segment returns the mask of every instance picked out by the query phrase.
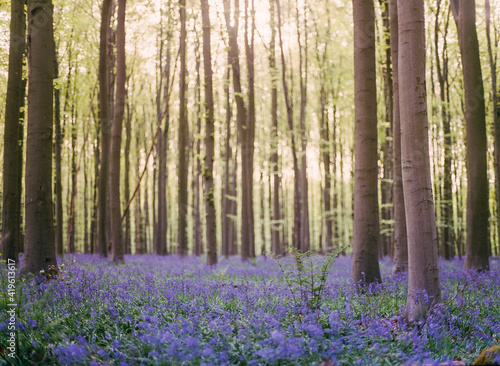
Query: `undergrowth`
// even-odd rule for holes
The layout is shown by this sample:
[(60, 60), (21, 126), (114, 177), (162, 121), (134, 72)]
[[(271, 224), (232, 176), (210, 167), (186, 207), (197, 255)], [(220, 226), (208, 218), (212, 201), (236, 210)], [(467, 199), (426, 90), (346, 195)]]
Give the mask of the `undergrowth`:
[[(311, 255), (299, 254), (302, 281), (295, 277), (287, 278), (275, 261), (260, 257), (255, 264), (243, 264), (236, 258), (220, 261), (219, 269), (206, 268), (198, 258), (127, 257), (125, 266), (114, 266), (103, 260), (89, 256), (76, 256), (76, 264), (67, 259), (57, 279), (36, 281), (34, 277), (17, 276), (16, 290), (18, 295), (17, 322), (18, 355), (15, 361), (6, 357), (6, 337), (7, 307), (3, 293), (0, 298), (0, 364), (5, 365), (272, 365), (319, 365), (324, 358), (339, 365), (398, 365), (409, 363), (429, 364), (458, 359), (470, 364), (483, 349), (500, 342), (500, 270), (498, 261), (492, 261), (490, 272), (472, 276), (461, 272), (461, 261), (446, 262), (442, 275), (444, 306), (433, 309), (425, 320), (417, 324), (408, 324), (404, 319), (407, 280), (404, 275), (390, 276), (391, 262), (382, 261), (381, 268), (385, 281), (376, 288), (361, 293), (352, 289), (349, 276), (350, 258), (341, 256), (331, 263)], [(0, 271), (0, 287), (7, 286), (7, 276), (3, 267)], [(294, 256), (289, 264), (296, 267), (298, 261)], [(306, 272), (317, 265), (318, 272)]]

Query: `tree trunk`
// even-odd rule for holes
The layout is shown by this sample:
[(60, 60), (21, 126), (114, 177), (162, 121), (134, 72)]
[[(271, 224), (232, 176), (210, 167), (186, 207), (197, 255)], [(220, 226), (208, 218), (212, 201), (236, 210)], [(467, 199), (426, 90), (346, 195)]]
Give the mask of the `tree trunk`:
[(277, 5), (278, 25), (278, 31), (282, 69), (282, 78), (287, 116), (288, 126), (291, 136), (291, 145), (293, 163), (294, 179), (294, 200), (293, 204), (294, 208), (294, 221), (292, 237), (292, 244), (296, 249), (300, 249), (299, 245), (300, 241), (301, 225), (300, 178), (300, 173), (298, 164), (297, 151), (295, 139), (293, 116), (293, 110), (288, 89), (288, 84), (286, 80), (286, 66), (283, 47), (283, 41), (281, 25), (281, 8), (279, 0), (276, 0)]
[(398, 15), (397, 0), (389, 0), (390, 29), (391, 41), (391, 53), (393, 76), (393, 100), (392, 104), (393, 108), (393, 165), (393, 200), (394, 232), (393, 273), (399, 273), (408, 271), (408, 248), (405, 209), (402, 178), (401, 153), (401, 125), (400, 112), (399, 89), (399, 76), (398, 72), (399, 64), (399, 52)]
[(11, 8), (9, 66), (5, 113), (4, 141), (3, 192), (2, 230), (0, 244), (3, 259), (9, 263), (9, 259), (17, 262), (19, 252), (21, 248), (21, 218), (22, 164), (18, 164), (22, 159), (22, 143), (20, 143), (20, 132), (22, 128), (20, 120), (22, 114), (21, 109), (24, 105), (26, 80), (23, 81), (23, 62), (26, 43), (25, 39), (26, 33), (26, 17), (24, 7), (24, 1), (11, 1)]
[(193, 150), (193, 160), (195, 163), (194, 172), (193, 187), (194, 215), (193, 219), (194, 223), (194, 253), (197, 257), (203, 254), (201, 213), (200, 200), (200, 180), (202, 175), (201, 160), (201, 132), (202, 134), (201, 125), (201, 77), (200, 73), (201, 59), (199, 47), (199, 35), (197, 31), (196, 48), (195, 47), (196, 60), (196, 101), (197, 107), (196, 130), (197, 135), (196, 139), (196, 146)]
[(304, 46), (302, 46), (302, 38), (300, 26), (300, 21), (298, 1), (296, 0), (296, 14), (297, 38), (299, 50), (299, 68), (300, 90), (300, 113), (299, 122), (301, 150), (300, 179), (300, 204), (301, 208), (300, 221), (300, 232), (299, 247), (300, 251), (304, 253), (308, 251), (310, 246), (309, 242), (310, 238), (309, 221), (308, 179), (307, 176), (307, 134), (305, 122), (307, 98), (307, 91), (308, 53), (307, 30), (307, 0), (304, 4)]
[[(493, 111), (494, 137), (494, 162), (495, 180), (496, 214), (497, 238), (500, 238), (500, 107), (498, 104), (497, 77), (497, 64), (496, 62), (497, 58), (493, 56), (490, 31), (491, 25), (491, 15), (490, 2), (489, 0), (485, 0), (486, 16), (486, 30), (488, 50), (490, 68)], [(496, 255), (498, 255), (498, 249), (499, 247), (497, 243), (497, 250)], [(495, 39), (498, 43), (498, 39), (496, 36)]]
[[(143, 250), (143, 254), (147, 254), (152, 252), (149, 244), (151, 238), (150, 231), (150, 213), (149, 196), (149, 192), (151, 188), (149, 184), (149, 169), (147, 169), (144, 179), (144, 189), (143, 194), (144, 196), (143, 207), (142, 211), (144, 216), (142, 225), (143, 229), (141, 231), (141, 243)], [(148, 142), (144, 141), (144, 148), (147, 149), (147, 143)]]
[[(233, 77), (233, 86), (237, 108), (238, 139), (241, 144), (242, 182), (242, 193), (244, 197), (242, 199), (242, 238), (241, 255), (243, 259), (247, 259), (251, 257), (251, 248), (253, 241), (253, 224), (250, 231), (251, 219), (253, 223), (253, 208), (246, 207), (250, 198), (247, 188), (249, 172), (249, 164), (251, 163), (253, 172), (253, 148), (250, 152), (248, 141), (249, 125), (246, 106), (243, 97), (241, 83), (241, 74), (239, 60), (238, 37), (239, 15), (239, 0), (235, 0), (235, 5), (233, 21), (231, 23), (231, 12), (229, 0), (223, 0), (224, 7), (225, 19), (229, 40), (229, 58), (231, 62)], [(252, 159), (249, 160), (251, 152)]]
[(78, 67), (75, 67), (75, 81), (74, 86), (71, 85), (72, 67), (72, 53), (70, 48), (68, 53), (69, 63), (70, 63), (68, 75), (66, 97), (65, 103), (66, 107), (69, 107), (69, 99), (70, 89), (73, 87), (72, 95), (70, 119), (71, 119), (71, 153), (70, 166), (69, 166), (71, 173), (70, 177), (71, 184), (70, 203), (68, 209), (67, 228), (66, 247), (68, 253), (75, 253), (75, 205), (77, 190), (77, 186), (76, 145), (77, 134), (76, 125), (77, 116), (75, 111), (76, 79)]
[(375, 50), (375, 18), (373, 1), (353, 0), (354, 30), (354, 59), (355, 81), (355, 155), (354, 200), (354, 214), (353, 269), (353, 284), (362, 285), (381, 281), (378, 259), (379, 225), (378, 208), (378, 176), (377, 116), (376, 81)]
[[(167, 151), (170, 115), (170, 94), (170, 82), (171, 54), (170, 49), (171, 33), (170, 28), (167, 32), (167, 45), (165, 66), (162, 70), (162, 63), (160, 59), (160, 82), (157, 98), (157, 115), (158, 123), (161, 124), (162, 113), (165, 113), (165, 120), (164, 125), (158, 135), (157, 146), (159, 168), (158, 169), (158, 201), (157, 245), (154, 251), (156, 255), (167, 255), (167, 238), (168, 222), (167, 199), (167, 182), (168, 178), (167, 163)], [(162, 87), (163, 89), (163, 97), (165, 112), (162, 111), (162, 101), (161, 103)], [(162, 51), (163, 46), (160, 47), (160, 58), (164, 55)], [(163, 42), (162, 35), (160, 33), (160, 41)], [(170, 27), (170, 18), (168, 21)], [(162, 86), (163, 81), (165, 84)]]
[(114, 188), (109, 192), (110, 199), (110, 210), (112, 260), (115, 262), (124, 262), (124, 255), (123, 234), (121, 216), (120, 181), (121, 140), (122, 129), (125, 105), (126, 83), (125, 41), (125, 30), (126, 0), (118, 0), (118, 8), (116, 40), (117, 52), (116, 83), (116, 94), (114, 108), (113, 120), (111, 132), (110, 159), (109, 186)]
[[(62, 195), (62, 175), (61, 171), (62, 159), (62, 141), (63, 135), (61, 126), (60, 97), (60, 88), (54, 88), (54, 109), (55, 107), (54, 115), (55, 125), (54, 123), (55, 131), (54, 156), (55, 170), (55, 190), (56, 206), (55, 204), (56, 217), (55, 238), (56, 252), (61, 258), (64, 252), (63, 243), (63, 218)], [(56, 52), (55, 59), (54, 78), (59, 79), (59, 60)]]
[(339, 143), (337, 140), (337, 108), (336, 104), (333, 104), (332, 118), (333, 124), (331, 127), (332, 135), (332, 154), (333, 158), (331, 171), (332, 173), (329, 180), (329, 184), (333, 190), (332, 197), (332, 203), (331, 207), (333, 210), (330, 217), (330, 221), (332, 226), (332, 248), (339, 247), (339, 240), (341, 237), (339, 226), (339, 216), (341, 201), (339, 198), (339, 185), (343, 184), (337, 178), (337, 167), (341, 166), (338, 161), (337, 154), (339, 150)]
[(100, 138), (100, 127), (98, 122), (97, 124), (97, 119), (95, 117), (94, 110), (92, 107), (92, 111), (94, 118), (95, 131), (96, 135), (95, 134), (96, 143), (94, 149), (94, 180), (93, 187), (92, 210), (92, 215), (90, 227), (90, 252), (93, 254), (99, 253), (96, 247), (97, 239), (97, 223), (98, 207), (97, 203), (98, 198), (99, 172), (99, 168), (100, 160), (99, 162)]
[(109, 82), (108, 55), (108, 36), (110, 24), (111, 12), (111, 0), (103, 0), (101, 14), (100, 37), (99, 62), (99, 111), (101, 136), (100, 165), (98, 195), (98, 219), (97, 232), (98, 238), (97, 243), (98, 253), (105, 258), (108, 254), (107, 247), (106, 228), (108, 223), (107, 214), (107, 199), (108, 193), (107, 188), (108, 182), (109, 160), (110, 136), (110, 127), (111, 123), (110, 119), (109, 102)]
[(255, 31), (254, 0), (251, 3), (251, 16), (250, 35), (249, 32), (249, 18), (248, 13), (249, 1), (245, 0), (245, 30), (244, 35), (247, 66), (248, 84), (248, 112), (247, 119), (242, 119), (240, 127), (241, 145), (242, 181), (242, 259), (255, 258), (255, 241), (253, 201), (254, 143), (255, 115), (255, 97), (254, 74), (254, 35)]
[(86, 151), (84, 148), (82, 151), (84, 165), (83, 169), (84, 173), (84, 195), (83, 199), (84, 203), (84, 241), (83, 254), (90, 254), (89, 246), (89, 242), (88, 219), (88, 185), (87, 164)]
[[(126, 105), (126, 120), (125, 128), (126, 136), (124, 154), (125, 161), (124, 166), (124, 196), (127, 201), (130, 197), (130, 158), (131, 136), (131, 127), (132, 113), (130, 103), (128, 99)], [(126, 254), (131, 254), (131, 223), (130, 212), (128, 209), (125, 215), (124, 252)]]
[(178, 253), (182, 256), (187, 255), (187, 222), (188, 200), (187, 184), (188, 182), (188, 165), (187, 161), (188, 147), (188, 122), (186, 114), (186, 23), (186, 0), (179, 0), (181, 25), (180, 36), (180, 89), (179, 96), (180, 100), (179, 111), (179, 121), (178, 144), (179, 157), (178, 174)]
[(222, 198), (222, 254), (226, 256), (238, 254), (237, 238), (236, 231), (237, 203), (237, 189), (236, 185), (237, 179), (237, 149), (233, 152), (231, 144), (232, 132), (231, 134), (232, 104), (230, 96), (231, 62), (231, 48), (228, 51), (228, 59), (226, 79), (224, 89), (226, 104), (226, 131), (224, 152), (225, 164), (225, 169), (224, 184)]
[(460, 50), (461, 49), (465, 99), (466, 139), (467, 163), (467, 229), (466, 248), (464, 269), (489, 270), (489, 201), (487, 167), (487, 145), (484, 92), (479, 52), (479, 48), (475, 22), (476, 18), (475, 0), (460, 2), (452, 0), (451, 4), (458, 30)]
[(406, 86), (399, 89), (399, 96), (401, 127), (401, 162), (408, 237), (409, 281), (407, 305), (407, 318), (414, 319), (424, 316), (431, 305), (441, 302), (441, 290), (439, 274), (437, 246), (437, 237), (432, 190), (429, 151), (425, 77), (425, 33), (424, 0), (407, 0), (398, 4), (399, 50), (398, 71), (399, 85)]
[(382, 69), (383, 69), (384, 89), (385, 119), (386, 124), (385, 133), (385, 140), (383, 150), (383, 178), (380, 183), (381, 187), (381, 199), (380, 216), (382, 220), (380, 229), (381, 235), (379, 246), (379, 257), (383, 257), (391, 255), (391, 246), (393, 242), (393, 232), (391, 223), (393, 218), (393, 166), (392, 168), (393, 159), (392, 155), (393, 151), (393, 78), (390, 35), (389, 0), (379, 0), (382, 10), (383, 32), (382, 30), (383, 47), (385, 51)]
[(204, 179), (205, 183), (204, 187), (205, 199), (206, 223), (207, 253), (207, 265), (213, 265), (217, 264), (216, 218), (214, 192), (213, 166), (214, 156), (214, 104), (212, 78), (211, 42), (209, 8), (208, 0), (201, 0), (202, 17), (203, 27), (203, 48), (205, 92), (205, 143), (206, 153), (204, 171)]
[(266, 216), (265, 211), (266, 213), (265, 206), (265, 188), (264, 175), (263, 170), (261, 170), (259, 183), (260, 183), (260, 219), (260, 227), (261, 251), (261, 255), (265, 255), (266, 251), (266, 237), (265, 222)]
[(232, 200), (229, 199), (230, 192), (233, 192), (232, 187), (234, 183), (231, 179), (231, 166), (232, 158), (231, 135), (231, 122), (232, 114), (230, 92), (230, 65), (231, 61), (230, 56), (230, 50), (228, 50), (228, 58), (226, 78), (224, 85), (224, 90), (226, 105), (226, 131), (224, 151), (224, 185), (223, 185), (221, 202), (222, 210), (222, 224), (222, 253), (226, 258), (231, 254), (231, 246), (235, 239), (230, 234), (232, 224), (232, 220), (229, 215), (232, 204)]
[(271, 73), (271, 111), (272, 125), (271, 148), (272, 153), (270, 158), (272, 173), (272, 209), (271, 232), (271, 252), (276, 255), (281, 255), (283, 251), (280, 236), (282, 228), (279, 222), (281, 218), (280, 209), (280, 198), (279, 193), (281, 182), (279, 173), (278, 150), (278, 91), (277, 86), (278, 70), (276, 64), (276, 17), (275, 0), (270, 0), (270, 16), (271, 38), (269, 47), (270, 51), (269, 61)]
[(238, 161), (237, 159), (238, 151), (236, 146), (234, 154), (234, 157), (232, 161), (232, 168), (230, 182), (230, 188), (227, 194), (232, 198), (229, 203), (228, 237), (230, 241), (229, 248), (229, 255), (235, 255), (240, 254), (238, 245), (237, 222), (238, 207), (237, 200), (237, 181)]
[[(331, 185), (332, 180), (331, 165), (330, 136), (328, 112), (328, 93), (326, 89), (326, 50), (327, 46), (325, 43), (325, 50), (321, 56), (318, 54), (318, 61), (321, 66), (320, 97), (320, 111), (319, 124), (321, 141), (320, 142), (320, 156), (323, 164), (324, 174), (324, 181), (322, 190), (323, 202), (323, 216), (325, 231), (323, 250), (325, 254), (329, 252), (333, 249), (333, 225), (332, 220), (333, 216), (331, 210), (332, 210)], [(331, 140), (335, 143), (335, 139)], [(317, 48), (319, 51), (319, 44)]]
[[(143, 235), (144, 230), (143, 225), (142, 207), (141, 196), (141, 191), (139, 187), (135, 200), (134, 218), (135, 246), (135, 254), (144, 254), (145, 252), (144, 248)], [(137, 182), (140, 178), (141, 165), (140, 142), (140, 134), (136, 134), (136, 150), (137, 154), (136, 165), (136, 170), (137, 174), (136, 176)], [(143, 116), (145, 118), (144, 113)]]
[[(158, 168), (159, 162), (158, 151), (155, 152), (157, 153), (153, 153), (153, 169), (152, 206), (152, 237), (153, 253), (159, 254), (160, 249), (158, 244), (159, 228), (160, 226), (157, 218), (159, 211), (159, 205), (156, 204), (158, 197), (159, 192), (158, 185), (159, 181), (158, 174)], [(156, 148), (161, 149), (161, 143), (158, 143)], [(154, 128), (152, 128), (152, 133), (154, 133)]]
[(28, 0), (28, 37), (29, 41), (28, 64), (28, 133), (26, 157), (26, 187), (25, 200), (26, 222), (25, 253), (22, 272), (37, 274), (41, 270), (48, 270), (50, 266), (57, 266), (53, 226), (52, 175), (52, 137), (53, 115), (53, 90), (54, 58), (55, 50), (53, 32), (53, 6), (51, 0)]
[[(436, 20), (434, 28), (436, 34), (434, 34), (436, 66), (440, 91), (440, 96), (441, 116), (443, 124), (444, 143), (443, 190), (443, 197), (441, 210), (442, 228), (442, 235), (441, 240), (442, 250), (442, 254), (445, 259), (450, 259), (452, 256), (453, 234), (453, 215), (452, 192), (452, 153), (451, 116), (449, 112), (449, 107), (446, 96), (446, 86), (448, 82), (447, 36), (449, 21), (449, 11), (448, 13), (443, 36), (439, 36), (439, 18), (442, 0), (438, 0), (436, 12)], [(442, 57), (439, 51), (439, 44), (442, 39), (443, 43)]]
[(325, 229), (324, 248), (325, 253), (330, 252), (333, 248), (333, 229), (332, 220), (333, 216), (331, 211), (332, 209), (331, 202), (332, 204), (331, 195), (331, 178), (332, 180), (329, 140), (330, 136), (328, 119), (326, 107), (327, 98), (324, 84), (322, 86), (320, 91), (321, 111), (320, 124), (321, 142), (322, 146), (321, 155), (323, 163), (324, 175), (323, 197), (324, 213), (323, 211)]

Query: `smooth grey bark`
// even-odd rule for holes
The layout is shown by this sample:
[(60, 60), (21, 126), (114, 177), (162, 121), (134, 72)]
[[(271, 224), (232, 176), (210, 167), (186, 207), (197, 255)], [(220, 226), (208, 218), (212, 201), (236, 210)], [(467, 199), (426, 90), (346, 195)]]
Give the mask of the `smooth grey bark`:
[[(193, 212), (194, 232), (194, 254), (198, 256), (203, 255), (202, 230), (200, 196), (200, 180), (202, 176), (201, 157), (201, 137), (195, 138), (195, 145), (193, 142), (193, 149), (192, 151), (194, 164), (193, 169), (194, 178), (192, 183), (194, 208)], [(201, 125), (201, 74), (200, 70), (201, 62), (199, 34), (196, 30), (197, 36), (195, 43), (196, 67), (196, 90), (195, 95), (197, 108), (196, 129), (196, 133), (200, 137), (202, 132)]]
[(249, 1), (245, 0), (245, 26), (244, 30), (245, 48), (247, 67), (247, 76), (248, 84), (247, 88), (248, 102), (247, 117), (243, 124), (240, 125), (241, 152), (242, 172), (241, 178), (242, 184), (242, 259), (255, 258), (255, 238), (254, 219), (253, 196), (254, 149), (255, 123), (256, 118), (255, 113), (255, 93), (254, 48), (255, 24), (255, 11), (254, 0), (251, 0), (250, 19), (249, 18)]
[[(60, 88), (54, 88), (54, 126), (55, 130), (54, 153), (55, 175), (55, 187), (54, 191), (55, 195), (56, 203), (55, 207), (56, 215), (55, 238), (56, 252), (58, 256), (62, 256), (64, 251), (63, 246), (63, 218), (62, 195), (62, 175), (61, 171), (62, 159), (62, 139), (63, 135), (61, 125), (60, 98)], [(54, 76), (55, 80), (59, 78), (59, 62), (57, 52), (55, 56)]]
[(186, 77), (187, 73), (186, 52), (186, 0), (179, 0), (181, 25), (180, 36), (180, 67), (179, 96), (180, 100), (179, 111), (178, 150), (179, 155), (178, 172), (178, 253), (182, 256), (187, 255), (187, 230), (188, 194), (187, 190), (188, 184), (188, 133), (188, 122), (186, 112)]
[[(248, 183), (249, 171), (249, 166), (253, 171), (253, 146), (249, 146), (248, 139), (250, 128), (248, 122), (249, 117), (243, 96), (241, 81), (241, 72), (239, 60), (238, 35), (239, 21), (239, 0), (234, 0), (234, 15), (231, 21), (231, 8), (229, 0), (223, 0), (225, 20), (229, 41), (229, 53), (228, 55), (232, 72), (233, 88), (235, 96), (237, 111), (238, 140), (241, 144), (242, 182), (242, 192), (244, 196), (242, 199), (242, 204), (245, 208), (242, 207), (242, 234), (241, 255), (244, 260), (252, 257), (252, 250), (254, 241), (253, 224), (253, 208), (248, 207), (248, 203), (251, 198), (250, 194), (246, 188)], [(236, 178), (233, 183), (236, 184)]]
[[(145, 254), (146, 252), (145, 248), (144, 233), (144, 221), (142, 211), (141, 189), (138, 188), (134, 204), (134, 218), (135, 236), (134, 240), (135, 246), (135, 254)], [(136, 173), (137, 171), (136, 179), (139, 180), (141, 173), (141, 158), (140, 154), (137, 154), (136, 161)], [(136, 149), (140, 149), (141, 143), (140, 138), (140, 134), (136, 134), (135, 139), (136, 145)], [(143, 118), (145, 118), (145, 114), (143, 110)]]
[[(496, 211), (497, 221), (496, 223), (498, 236), (500, 236), (500, 107), (498, 103), (498, 97), (500, 92), (497, 88), (497, 59), (493, 55), (491, 37), (491, 9), (489, 0), (485, 0), (486, 20), (486, 30), (489, 60), (490, 66), (493, 113), (494, 135), (494, 154), (495, 176)], [(497, 244), (497, 256), (499, 246)], [(498, 43), (498, 39), (496, 36), (495, 39)]]
[(115, 99), (113, 121), (111, 131), (110, 158), (109, 183), (109, 187), (112, 187), (109, 193), (110, 201), (110, 224), (112, 259), (115, 262), (124, 262), (124, 247), (121, 208), (120, 184), (121, 140), (124, 112), (125, 108), (126, 70), (125, 45), (125, 30), (126, 0), (118, 0), (117, 28), (116, 35), (117, 60), (116, 75), (116, 95)]
[(212, 74), (211, 43), (209, 7), (208, 0), (201, 0), (202, 17), (203, 27), (203, 52), (205, 92), (205, 145), (204, 178), (204, 191), (206, 218), (207, 258), (207, 265), (217, 265), (217, 248), (216, 223), (213, 169), (215, 141), (214, 130), (214, 104)]
[(55, 49), (53, 33), (53, 6), (51, 0), (28, 0), (28, 118), (25, 189), (25, 208), (26, 218), (25, 255), (21, 272), (36, 274), (57, 265), (53, 225), (52, 176), (53, 91), (54, 59)]
[(278, 32), (282, 72), (282, 81), (287, 117), (288, 126), (291, 137), (291, 148), (293, 164), (294, 178), (294, 201), (293, 205), (294, 209), (294, 214), (292, 238), (292, 244), (296, 249), (300, 249), (301, 218), (300, 185), (300, 173), (297, 154), (293, 116), (293, 110), (286, 75), (286, 65), (284, 53), (282, 32), (281, 9), (280, 1), (276, 0), (278, 21)]
[(408, 252), (409, 270), (407, 306), (406, 314), (409, 319), (418, 319), (425, 315), (430, 306), (442, 301), (438, 261), (437, 236), (432, 187), (429, 152), (425, 73), (425, 21), (423, 0), (407, 0), (398, 2), (399, 51), (398, 70), (399, 85), (404, 85), (404, 88), (399, 88), (399, 99), (401, 123), (401, 159), (408, 241)]
[[(161, 118), (164, 117), (164, 125), (158, 133), (157, 145), (158, 163), (158, 192), (157, 235), (156, 246), (153, 252), (160, 255), (164, 255), (168, 254), (167, 245), (168, 217), (167, 202), (167, 183), (168, 179), (167, 156), (168, 158), (167, 149), (169, 133), (170, 115), (170, 91), (171, 69), (171, 54), (170, 45), (172, 34), (171, 29), (171, 18), (169, 17), (167, 23), (167, 31), (165, 64), (163, 68), (162, 56), (163, 58), (163, 28), (160, 29), (160, 40), (161, 44), (160, 49), (160, 76), (159, 87), (157, 93), (157, 116), (158, 124), (161, 124)], [(163, 102), (165, 110), (162, 110), (162, 87), (163, 89)]]
[(231, 249), (236, 241), (234, 237), (234, 222), (229, 215), (234, 213), (230, 210), (235, 206), (235, 202), (228, 197), (233, 193), (235, 193), (234, 184), (232, 180), (232, 161), (231, 130), (232, 108), (230, 94), (230, 51), (229, 49), (228, 51), (226, 78), (224, 85), (225, 104), (226, 112), (226, 132), (224, 148), (224, 183), (221, 195), (221, 204), (222, 208), (221, 212), (222, 238), (222, 254), (227, 258), (230, 254), (234, 254)]
[[(70, 123), (69, 127), (71, 146), (71, 157), (68, 163), (68, 170), (72, 173), (68, 175), (69, 185), (68, 183), (68, 190), (69, 202), (68, 209), (68, 215), (66, 229), (66, 251), (69, 253), (75, 253), (75, 205), (77, 185), (76, 149), (76, 123), (75, 94), (76, 82), (72, 86), (72, 73), (73, 67), (72, 48), (70, 43), (68, 54), (69, 69), (66, 83), (65, 104), (64, 108), (65, 116), (69, 115)], [(77, 75), (78, 65), (75, 65), (75, 81)], [(70, 103), (70, 95), (73, 97)]]
[(355, 156), (354, 179), (354, 227), (352, 269), (353, 281), (354, 285), (363, 285), (381, 281), (378, 259), (379, 227), (378, 190), (378, 157), (377, 134), (377, 104), (375, 50), (375, 17), (373, 0), (353, 0), (354, 32), (354, 61), (355, 83)]
[[(125, 160), (124, 165), (124, 196), (127, 201), (130, 196), (130, 160), (131, 138), (132, 128), (131, 124), (132, 118), (132, 113), (129, 101), (128, 100), (128, 93), (126, 90), (126, 100), (127, 98), (126, 106), (125, 129), (125, 135), (126, 133), (125, 141), (124, 156)], [(130, 212), (128, 209), (125, 215), (124, 245), (124, 254), (131, 254), (131, 221)], [(126, 89), (128, 90), (128, 86)]]
[(100, 163), (98, 189), (97, 242), (97, 251), (100, 255), (105, 257), (108, 255), (107, 244), (107, 227), (108, 223), (107, 214), (108, 182), (109, 160), (111, 116), (109, 106), (109, 83), (108, 44), (109, 40), (108, 36), (110, 24), (112, 0), (103, 0), (101, 12), (100, 37), (99, 60), (99, 107), (100, 129), (101, 136), (100, 139), (101, 144), (100, 155)]
[(94, 148), (94, 175), (92, 199), (92, 210), (90, 228), (90, 252), (93, 254), (99, 253), (96, 247), (97, 239), (97, 221), (98, 207), (97, 203), (98, 195), (98, 185), (99, 181), (98, 174), (99, 176), (100, 154), (99, 155), (100, 147), (100, 127), (93, 108), (92, 107), (92, 112), (95, 128), (95, 136), (96, 142)]
[(464, 269), (489, 270), (489, 187), (487, 171), (487, 145), (484, 91), (476, 26), (476, 17), (475, 0), (465, 1), (452, 0), (451, 4), (458, 30), (460, 47), (462, 58), (462, 66), (465, 96), (464, 100), (465, 106), (467, 163), (467, 231)]
[[(441, 117), (443, 125), (444, 143), (444, 157), (441, 213), (442, 228), (440, 238), (441, 254), (445, 259), (449, 259), (453, 256), (452, 252), (453, 242), (453, 209), (452, 196), (453, 192), (452, 181), (452, 146), (451, 123), (451, 116), (448, 103), (449, 95), (448, 72), (449, 67), (447, 49), (447, 44), (450, 13), (448, 8), (443, 31), (443, 35), (439, 35), (440, 27), (439, 19), (442, 7), (442, 1), (438, 0), (436, 8), (436, 18), (434, 28), (435, 32), (434, 37), (435, 63), (438, 76)], [(439, 52), (439, 45), (442, 41), (442, 53)]]
[(272, 120), (271, 155), (270, 160), (271, 164), (272, 176), (272, 200), (270, 206), (272, 207), (271, 218), (271, 252), (276, 255), (281, 255), (283, 252), (281, 236), (282, 225), (278, 223), (281, 218), (280, 207), (280, 190), (281, 180), (279, 172), (278, 149), (278, 91), (277, 87), (278, 71), (276, 64), (276, 7), (275, 0), (270, 0), (270, 19), (271, 37), (269, 49), (270, 50), (269, 61), (269, 65), (271, 72), (271, 116)]
[(387, 125), (385, 129), (385, 140), (381, 157), (383, 165), (383, 178), (380, 183), (381, 189), (381, 200), (380, 215), (381, 219), (380, 228), (379, 257), (384, 257), (392, 255), (393, 233), (393, 226), (391, 223), (393, 219), (393, 156), (393, 108), (393, 79), (391, 47), (390, 32), (389, 0), (379, 0), (382, 11), (382, 24), (383, 22), (382, 35), (384, 52), (382, 69), (384, 84), (385, 121)]
[(88, 215), (89, 212), (88, 207), (88, 183), (87, 164), (86, 149), (83, 149), (82, 152), (84, 179), (84, 193), (83, 197), (84, 203), (84, 237), (83, 254), (90, 254), (89, 242), (89, 238)]
[(399, 65), (399, 50), (398, 17), (397, 0), (389, 0), (390, 34), (392, 67), (393, 73), (392, 84), (393, 82), (393, 100), (392, 104), (393, 108), (393, 141), (392, 145), (393, 151), (392, 155), (393, 159), (393, 200), (394, 232), (393, 273), (407, 272), (408, 268), (408, 248), (406, 222), (403, 188), (402, 177), (401, 154), (401, 124), (400, 113), (399, 90), (399, 75), (398, 71)]
[(296, 15), (297, 37), (299, 52), (299, 72), (300, 94), (300, 106), (299, 125), (301, 152), (300, 171), (300, 176), (299, 180), (300, 186), (300, 200), (301, 210), (300, 219), (299, 248), (301, 252), (306, 253), (310, 248), (309, 209), (307, 166), (307, 146), (306, 115), (307, 95), (308, 73), (308, 54), (307, 11), (308, 5), (306, 0), (304, 4), (304, 33), (303, 40), (301, 35), (299, 10), (298, 1), (296, 0)]
[(2, 227), (0, 245), (3, 260), (13, 260), (17, 262), (19, 252), (21, 248), (21, 222), (22, 164), (18, 163), (22, 160), (22, 138), (20, 142), (21, 120), (22, 114), (21, 109), (24, 104), (26, 83), (23, 79), (23, 62), (25, 55), (26, 39), (26, 16), (24, 8), (24, 1), (11, 1), (10, 45), (9, 50), (9, 64), (5, 113), (4, 141), (3, 184)]

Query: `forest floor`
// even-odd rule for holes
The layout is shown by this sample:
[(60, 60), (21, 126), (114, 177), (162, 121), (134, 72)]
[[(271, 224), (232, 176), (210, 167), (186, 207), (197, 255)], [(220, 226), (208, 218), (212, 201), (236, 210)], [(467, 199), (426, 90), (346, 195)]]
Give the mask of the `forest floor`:
[[(354, 290), (350, 284), (350, 257), (337, 257), (328, 276), (320, 307), (313, 311), (301, 305), (299, 299), (307, 294), (307, 289), (288, 286), (275, 260), (263, 257), (243, 263), (237, 258), (221, 259), (217, 268), (207, 268), (202, 258), (169, 256), (126, 256), (126, 265), (116, 265), (95, 255), (71, 255), (60, 261), (60, 274), (54, 281), (16, 275), (17, 314), (16, 319), (18, 355), (16, 360), (8, 357), (8, 318), (7, 292), (2, 290), (0, 299), (0, 364), (73, 365), (318, 365), (371, 365), (432, 364), (457, 360), (470, 364), (483, 349), (500, 344), (500, 260), (491, 259), (491, 272), (467, 274), (461, 270), (463, 261), (440, 261), (444, 306), (435, 306), (423, 320), (410, 324), (404, 320), (407, 286), (405, 275), (391, 276), (390, 260), (381, 261), (383, 284), (374, 286), (363, 293)], [(2, 289), (7, 289), (7, 272), (2, 268), (0, 283)]]

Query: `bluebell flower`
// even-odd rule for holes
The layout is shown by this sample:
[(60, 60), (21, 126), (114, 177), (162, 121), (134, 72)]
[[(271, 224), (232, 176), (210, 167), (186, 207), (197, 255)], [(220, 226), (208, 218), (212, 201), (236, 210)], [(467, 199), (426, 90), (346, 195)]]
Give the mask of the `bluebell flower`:
[(63, 364), (70, 364), (82, 362), (88, 354), (88, 352), (85, 347), (75, 344), (71, 344), (67, 346), (60, 346), (54, 349), (54, 354), (59, 357), (59, 361)]
[(31, 318), (28, 319), (28, 324), (32, 329), (38, 325), (36, 321)]

